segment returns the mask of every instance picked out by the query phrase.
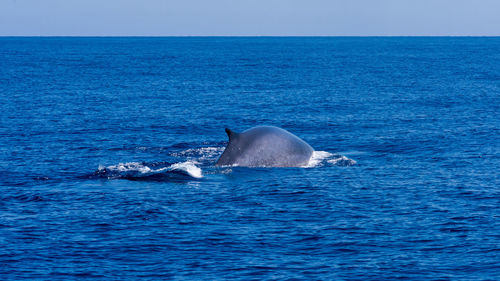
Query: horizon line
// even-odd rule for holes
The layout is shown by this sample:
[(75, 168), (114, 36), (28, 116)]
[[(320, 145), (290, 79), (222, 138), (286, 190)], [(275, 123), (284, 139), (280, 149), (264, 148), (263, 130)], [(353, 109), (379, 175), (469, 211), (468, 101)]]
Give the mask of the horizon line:
[(165, 38), (169, 37), (174, 38), (204, 37), (210, 38), (211, 37), (217, 38), (224, 37), (286, 37), (290, 38), (291, 37), (342, 37), (346, 38), (350, 37), (354, 38), (359, 37), (413, 37), (500, 37), (500, 35), (0, 35), (0, 38), (11, 37), (67, 37), (76, 37), (89, 38), (110, 37), (123, 38), (134, 37), (161, 38)]

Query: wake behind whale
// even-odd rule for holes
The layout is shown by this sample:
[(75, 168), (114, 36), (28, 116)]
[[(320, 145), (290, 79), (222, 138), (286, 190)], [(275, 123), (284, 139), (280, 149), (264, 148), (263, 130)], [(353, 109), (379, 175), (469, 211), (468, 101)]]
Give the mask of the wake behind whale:
[(136, 162), (120, 163), (115, 165), (105, 166), (100, 166), (90, 177), (113, 179), (146, 180), (165, 180), (198, 179), (203, 178), (202, 169), (196, 166), (197, 162), (189, 161), (184, 162), (175, 163), (159, 162), (150, 163), (144, 162)]
[[(324, 166), (348, 166), (355, 165), (355, 161), (344, 156), (324, 151), (314, 151), (311, 146), (301, 139), (285, 130), (270, 126), (262, 126), (252, 128), (241, 133), (236, 133), (226, 128), (229, 139), (229, 142), (226, 147), (214, 146), (200, 146), (195, 144), (180, 151), (177, 144), (164, 149), (154, 149), (160, 153), (159, 158), (165, 157), (164, 151), (168, 151), (168, 156), (174, 161), (164, 162), (127, 162), (106, 166), (102, 165), (88, 177), (94, 178), (171, 181), (182, 180), (200, 180), (206, 175), (231, 172), (231, 169), (241, 167), (281, 167), (312, 168)], [(148, 150), (145, 146), (140, 150)]]

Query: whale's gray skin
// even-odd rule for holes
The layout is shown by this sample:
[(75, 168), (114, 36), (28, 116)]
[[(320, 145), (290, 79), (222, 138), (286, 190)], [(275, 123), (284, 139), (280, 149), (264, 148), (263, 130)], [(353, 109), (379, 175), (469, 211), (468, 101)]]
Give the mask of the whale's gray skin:
[(225, 129), (229, 139), (229, 143), (215, 165), (230, 165), (252, 167), (299, 167), (307, 165), (314, 151), (312, 147), (300, 138), (283, 129), (272, 126), (257, 126), (240, 133), (233, 132), (229, 129)]

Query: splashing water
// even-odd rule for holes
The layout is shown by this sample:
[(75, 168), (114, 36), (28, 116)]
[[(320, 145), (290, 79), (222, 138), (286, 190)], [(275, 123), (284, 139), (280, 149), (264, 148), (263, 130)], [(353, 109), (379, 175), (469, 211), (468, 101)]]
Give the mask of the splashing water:
[(356, 161), (346, 157), (346, 156), (335, 154), (325, 151), (314, 151), (308, 164), (302, 167), (307, 168), (312, 168), (316, 167), (323, 166), (326, 164), (329, 164), (339, 166), (351, 166), (356, 164)]
[[(120, 163), (116, 165), (104, 166), (101, 165), (94, 175), (99, 177), (114, 178), (139, 179), (145, 179), (150, 178), (155, 179), (164, 176), (171, 176), (176, 174), (180, 174), (199, 179), (203, 177), (202, 170), (196, 166), (197, 162), (189, 161), (176, 163), (166, 166), (162, 165), (162, 163), (150, 163), (152, 164), (135, 162), (124, 163)], [(160, 166), (160, 168), (156, 168), (152, 166)]]
[[(224, 150), (224, 147), (209, 146), (209, 147), (190, 148), (180, 151), (172, 152), (168, 154), (179, 159), (179, 162), (154, 162), (150, 163), (144, 162), (129, 162), (106, 166), (100, 165), (97, 171), (91, 176), (112, 179), (117, 179), (119, 178), (137, 180), (145, 180), (149, 179), (156, 180), (162, 180), (171, 178), (177, 176), (185, 176), (186, 179), (198, 179), (203, 178), (203, 169), (207, 170), (208, 174), (225, 173), (229, 173), (225, 170), (219, 170), (213, 171), (213, 166), (217, 159)], [(355, 165), (356, 161), (350, 159), (345, 156), (324, 151), (314, 151), (308, 164), (301, 168), (312, 168), (326, 166), (348, 166)]]

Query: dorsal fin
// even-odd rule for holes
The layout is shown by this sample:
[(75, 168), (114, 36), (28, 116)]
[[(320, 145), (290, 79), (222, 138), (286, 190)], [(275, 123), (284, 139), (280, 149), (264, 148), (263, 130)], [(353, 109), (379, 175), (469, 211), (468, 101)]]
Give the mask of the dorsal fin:
[(238, 133), (232, 131), (228, 128), (225, 128), (225, 132), (226, 132), (228, 136), (230, 141), (235, 138), (238, 134)]

